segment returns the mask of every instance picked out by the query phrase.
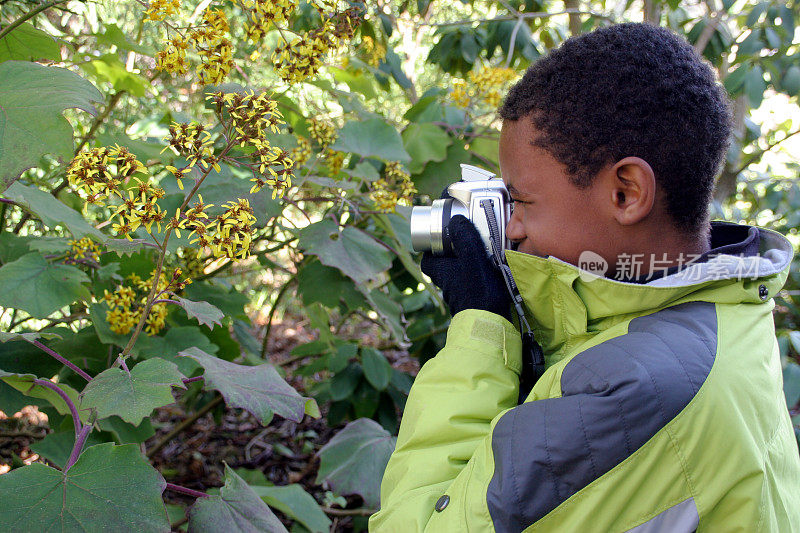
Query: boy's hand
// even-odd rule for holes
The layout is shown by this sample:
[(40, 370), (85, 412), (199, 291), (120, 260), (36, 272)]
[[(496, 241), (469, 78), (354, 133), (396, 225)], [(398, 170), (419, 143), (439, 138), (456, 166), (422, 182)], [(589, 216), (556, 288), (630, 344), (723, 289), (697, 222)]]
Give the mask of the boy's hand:
[(422, 271), (430, 277), (434, 284), (442, 289), (444, 298), (453, 316), (464, 309), (478, 309), (498, 314), (510, 320), (510, 308), (511, 302), (501, 274), (494, 265), (487, 254), (481, 237), (474, 225), (465, 216), (457, 215), (451, 219), (449, 226), (450, 236), (455, 256), (435, 256), (428, 252), (424, 253), (421, 264)]

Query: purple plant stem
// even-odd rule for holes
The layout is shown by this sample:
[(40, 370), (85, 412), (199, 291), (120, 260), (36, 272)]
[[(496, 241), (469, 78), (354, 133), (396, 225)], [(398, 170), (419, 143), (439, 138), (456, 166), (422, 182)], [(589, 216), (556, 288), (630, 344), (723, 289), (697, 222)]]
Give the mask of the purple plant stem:
[(76, 438), (75, 444), (63, 472), (67, 472), (78, 459), (81, 451), (92, 428), (92, 424), (85, 424), (82, 428)]
[(82, 427), (77, 408), (68, 395), (59, 387), (54, 383), (45, 379), (35, 379), (33, 383), (50, 389), (57, 393), (66, 403), (71, 413), (75, 427), (76, 439)]
[(205, 377), (201, 375), (202, 376), (198, 376), (189, 378), (185, 378), (182, 380), (184, 384), (187, 384), (201, 380)]
[(0, 202), (5, 203), (12, 205), (18, 205), (17, 202), (14, 201), (9, 199), (4, 198), (0, 198)]
[(69, 368), (74, 372), (85, 379), (88, 383), (93, 378), (84, 371), (71, 362), (66, 359), (62, 356), (37, 340), (33, 340), (32, 344), (37, 347), (44, 351)]
[(166, 483), (166, 489), (169, 490), (198, 498), (203, 497), (207, 497), (208, 494), (171, 483)]
[(169, 299), (158, 299), (153, 302), (154, 305), (158, 303), (169, 303), (179, 305), (181, 304), (177, 301)]

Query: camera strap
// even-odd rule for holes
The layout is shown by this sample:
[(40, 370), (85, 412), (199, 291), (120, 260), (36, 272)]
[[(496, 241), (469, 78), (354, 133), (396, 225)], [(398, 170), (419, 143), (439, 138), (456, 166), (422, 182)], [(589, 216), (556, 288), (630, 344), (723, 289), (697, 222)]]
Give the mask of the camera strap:
[(524, 303), (504, 255), (502, 243), (500, 241), (500, 232), (491, 199), (480, 200), (480, 204), (484, 211), (489, 229), (492, 251), (491, 255), (493, 262), (502, 274), (507, 289), (519, 319), (519, 323), (522, 330), (522, 368), (520, 378), (520, 393), (518, 403), (523, 403), (535, 383), (544, 372), (545, 362), (542, 348), (535, 339), (531, 328), (524, 311)]

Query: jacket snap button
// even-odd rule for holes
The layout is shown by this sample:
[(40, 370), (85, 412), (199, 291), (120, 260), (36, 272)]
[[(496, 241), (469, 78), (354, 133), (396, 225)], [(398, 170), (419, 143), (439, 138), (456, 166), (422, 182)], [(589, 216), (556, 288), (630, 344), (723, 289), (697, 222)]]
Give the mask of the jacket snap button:
[(761, 300), (765, 300), (767, 299), (769, 295), (768, 290), (765, 285), (761, 284), (760, 286), (759, 284), (759, 296)]
[(447, 506), (449, 504), (450, 498), (448, 495), (442, 495), (437, 501), (435, 505), (435, 511), (438, 512), (442, 512)]

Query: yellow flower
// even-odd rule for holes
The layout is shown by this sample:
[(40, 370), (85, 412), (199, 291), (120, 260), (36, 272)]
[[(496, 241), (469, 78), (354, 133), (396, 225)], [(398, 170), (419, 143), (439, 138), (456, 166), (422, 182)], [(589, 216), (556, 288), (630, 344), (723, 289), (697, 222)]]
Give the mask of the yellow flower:
[(370, 196), (375, 203), (377, 209), (382, 211), (389, 212), (394, 211), (398, 203), (409, 205), (417, 191), (410, 179), (410, 177), (399, 162), (390, 162), (386, 164), (383, 177), (373, 183), (373, 190)]
[(180, 0), (153, 0), (146, 9), (144, 21), (160, 21), (169, 16), (177, 14), (181, 4)]

